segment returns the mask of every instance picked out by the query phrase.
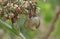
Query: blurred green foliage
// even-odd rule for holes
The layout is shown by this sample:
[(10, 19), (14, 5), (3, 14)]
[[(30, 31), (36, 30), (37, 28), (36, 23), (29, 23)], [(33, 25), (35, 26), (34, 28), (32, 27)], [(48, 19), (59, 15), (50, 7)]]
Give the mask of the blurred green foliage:
[[(37, 5), (40, 9), (41, 7), (41, 9), (38, 13), (37, 11), (38, 16), (39, 14), (43, 13), (41, 14), (45, 14), (42, 16), (44, 16), (44, 20), (43, 18), (45, 25), (46, 23), (46, 28), (47, 26), (48, 28), (51, 21), (54, 17), (56, 14), (56, 10), (55, 9), (57, 5), (60, 6), (60, 0), (47, 0), (45, 4), (42, 0), (38, 0)], [(19, 32), (21, 32), (25, 35), (23, 36), (26, 36), (27, 39), (31, 39), (40, 32), (38, 29), (36, 31), (32, 31), (28, 29), (24, 28), (25, 24), (25, 22), (28, 22), (25, 20), (28, 20), (27, 16), (23, 15), (20, 15), (20, 21), (17, 22), (17, 24), (20, 28), (21, 31)], [(56, 31), (57, 32), (52, 32), (52, 35), (55, 35), (60, 36), (60, 18), (59, 18), (55, 25)], [(0, 27), (2, 27), (7, 30), (16, 34), (16, 32), (8, 27), (5, 26), (7, 25), (5, 25), (0, 22)], [(10, 26), (11, 22), (10, 20), (9, 20), (7, 20), (7, 24), (9, 24)], [(0, 6), (1, 8), (1, 4)], [(26, 23), (26, 25), (27, 25), (27, 24)], [(41, 12), (41, 13), (40, 13), (40, 12)]]

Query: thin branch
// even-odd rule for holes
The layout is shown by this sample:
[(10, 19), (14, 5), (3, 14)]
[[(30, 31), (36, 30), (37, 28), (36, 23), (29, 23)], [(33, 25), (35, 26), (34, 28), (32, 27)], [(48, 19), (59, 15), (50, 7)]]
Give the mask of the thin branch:
[[(1, 23), (5, 25), (11, 29), (13, 28), (8, 24), (5, 22), (1, 20), (0, 21)], [(20, 35), (23, 39), (26, 39), (24, 35), (20, 32), (19, 36)]]
[(58, 19), (58, 18), (60, 14), (60, 10), (59, 10), (56, 15), (53, 19), (49, 29), (47, 33), (43, 38), (44, 39), (48, 39), (48, 38), (53, 30), (54, 30), (54, 25)]

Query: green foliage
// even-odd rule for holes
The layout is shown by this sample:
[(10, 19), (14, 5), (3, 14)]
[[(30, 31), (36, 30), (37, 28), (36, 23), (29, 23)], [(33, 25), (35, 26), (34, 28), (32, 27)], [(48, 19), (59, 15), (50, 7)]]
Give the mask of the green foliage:
[[(43, 15), (44, 13), (44, 18), (45, 26), (47, 26), (47, 28), (49, 24), (54, 17), (56, 13), (55, 14), (55, 9), (57, 5), (60, 6), (60, 0), (47, 0), (47, 3), (42, 2), (44, 1), (38, 0), (37, 5), (40, 9), (41, 7), (41, 10), (36, 12), (38, 13), (36, 14), (40, 15), (42, 12)], [(21, 14), (20, 16), (20, 20), (18, 21), (17, 22), (14, 26), (19, 26), (21, 31), (19, 32), (22, 32), (24, 36), (28, 39), (33, 39), (34, 36), (39, 33), (39, 32), (38, 28), (36, 31), (32, 31), (28, 29), (25, 28), (26, 25), (27, 27), (28, 16), (24, 15)], [(19, 36), (15, 30), (8, 27), (10, 25), (11, 26), (12, 25), (11, 20), (7, 20), (6, 23), (9, 25), (5, 25), (2, 21), (1, 23), (2, 19), (1, 21), (2, 18), (0, 18), (0, 29), (2, 27), (3, 28), (8, 31), (8, 32), (16, 35)], [(56, 31), (57, 32), (52, 32), (52, 35), (55, 35), (60, 36), (60, 20), (59, 18), (55, 25)], [(0, 7), (3, 7), (1, 5), (0, 3)], [(40, 13), (40, 12), (41, 12), (41, 13)]]

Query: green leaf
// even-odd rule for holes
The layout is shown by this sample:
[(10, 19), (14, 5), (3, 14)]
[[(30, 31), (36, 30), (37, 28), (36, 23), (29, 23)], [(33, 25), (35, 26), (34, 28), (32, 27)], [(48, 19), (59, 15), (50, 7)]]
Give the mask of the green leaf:
[(10, 25), (5, 22), (4, 23), (1, 19), (0, 22), (0, 23), (3, 28), (7, 30), (11, 33), (18, 36), (19, 36), (18, 32), (17, 34), (16, 31), (14, 31)]

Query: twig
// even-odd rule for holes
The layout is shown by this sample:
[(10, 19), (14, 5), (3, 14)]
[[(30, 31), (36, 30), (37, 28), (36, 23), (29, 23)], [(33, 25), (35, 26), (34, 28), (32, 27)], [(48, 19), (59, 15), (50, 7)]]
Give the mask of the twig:
[(44, 39), (48, 39), (48, 38), (53, 30), (54, 30), (54, 25), (56, 22), (60, 14), (60, 10), (59, 10), (56, 15), (53, 19), (49, 29), (47, 33), (43, 38)]
[[(1, 23), (5, 25), (11, 29), (13, 28), (8, 24), (5, 22), (1, 20), (0, 21)], [(23, 39), (26, 39), (24, 35), (20, 32), (19, 36), (20, 35)]]

